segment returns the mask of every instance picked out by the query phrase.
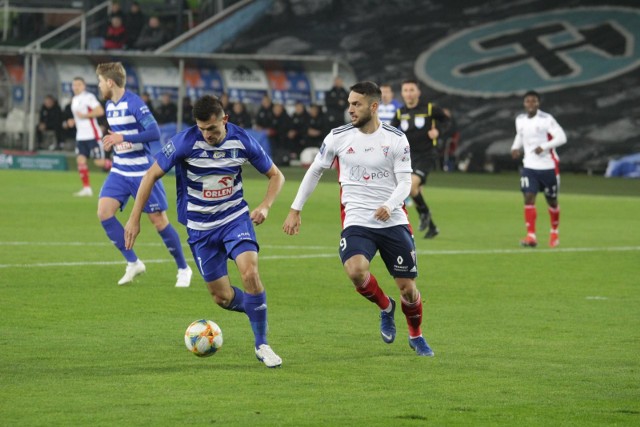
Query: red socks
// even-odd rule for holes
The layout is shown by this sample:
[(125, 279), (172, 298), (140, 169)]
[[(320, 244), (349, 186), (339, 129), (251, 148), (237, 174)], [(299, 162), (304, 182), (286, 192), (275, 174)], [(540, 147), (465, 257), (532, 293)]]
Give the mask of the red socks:
[(90, 186), (89, 177), (89, 170), (87, 165), (85, 164), (78, 164), (78, 170), (83, 186), (84, 187), (88, 187)]
[(376, 279), (371, 273), (362, 284), (356, 287), (357, 292), (363, 296), (370, 301), (376, 304), (381, 310), (385, 310), (389, 306), (390, 302), (388, 296), (387, 297), (381, 288), (380, 288)]
[(531, 235), (535, 235), (536, 225), (537, 211), (535, 205), (524, 205), (524, 212), (527, 234)]
[(555, 208), (549, 207), (548, 211), (550, 216), (551, 226), (551, 230), (557, 232), (559, 224), (560, 210), (559, 205)]
[(412, 303), (407, 302), (403, 297), (401, 300), (402, 312), (405, 314), (408, 326), (409, 336), (412, 338), (418, 337), (422, 335), (421, 329), (423, 306), (420, 295), (419, 293), (416, 301)]

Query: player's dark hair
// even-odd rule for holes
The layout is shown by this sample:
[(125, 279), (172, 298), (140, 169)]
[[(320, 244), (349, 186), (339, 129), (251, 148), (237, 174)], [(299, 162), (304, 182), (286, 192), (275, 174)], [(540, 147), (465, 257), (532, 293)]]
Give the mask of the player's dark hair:
[(381, 98), (381, 91), (379, 87), (375, 82), (369, 81), (362, 81), (364, 82), (359, 82), (351, 86), (350, 90), (359, 94), (363, 95), (368, 98), (375, 102), (380, 102)]
[(83, 83), (84, 84), (86, 84), (84, 78), (79, 76), (77, 76), (73, 78), (73, 81), (79, 81)]
[(414, 79), (406, 79), (402, 82), (401, 86), (407, 84), (413, 84), (417, 86), (418, 88), (420, 87), (418, 81)]
[(537, 92), (533, 90), (530, 90), (525, 93), (523, 98), (525, 98), (529, 96), (533, 96), (537, 98), (539, 102), (541, 99), (540, 94)]
[(196, 101), (194, 105), (192, 114), (194, 119), (200, 121), (209, 121), (214, 114), (217, 118), (221, 118), (225, 115), (223, 107), (220, 101), (217, 97), (210, 95), (204, 95)]

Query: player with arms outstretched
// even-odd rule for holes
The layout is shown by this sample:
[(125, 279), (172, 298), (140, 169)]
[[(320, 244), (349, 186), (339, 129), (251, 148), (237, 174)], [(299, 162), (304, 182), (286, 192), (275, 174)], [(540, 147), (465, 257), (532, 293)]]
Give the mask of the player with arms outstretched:
[[(241, 128), (229, 122), (220, 100), (211, 96), (204, 96), (196, 101), (192, 112), (197, 124), (179, 133), (168, 141), (143, 179), (126, 228), (126, 248), (132, 248), (140, 229), (140, 216), (156, 182), (174, 166), (176, 173), (178, 220), (187, 227), (190, 247), (197, 265), (215, 302), (224, 309), (246, 313), (255, 337), (255, 356), (269, 368), (279, 367), (283, 362), (267, 343), (267, 312), (266, 293), (258, 271), (258, 245), (253, 223), (258, 225), (264, 222), (272, 205), (284, 184), (284, 176), (258, 143)], [(251, 212), (243, 196), (242, 166), (248, 162), (270, 180), (264, 200)], [(227, 259), (235, 260), (245, 291), (230, 285), (227, 267)]]
[(568, 142), (563, 129), (557, 122), (553, 116), (539, 109), (540, 101), (540, 95), (534, 91), (529, 91), (524, 96), (524, 106), (526, 113), (518, 115), (515, 122), (517, 132), (511, 149), (512, 158), (519, 159), (523, 150), (524, 155), (520, 181), (521, 190), (524, 196), (524, 212), (527, 234), (525, 238), (520, 242), (523, 247), (537, 247), (536, 228), (536, 222), (537, 212), (535, 204), (537, 192), (543, 191), (547, 202), (551, 225), (549, 245), (556, 248), (559, 244), (559, 224), (560, 210), (558, 202), (558, 196), (560, 179), (559, 172), (559, 157), (554, 149)]
[(289, 213), (283, 225), (283, 231), (289, 235), (298, 234), (301, 224), (301, 210), (318, 183), (324, 170), (330, 167), (337, 158), (339, 169), (339, 180), (341, 188), (341, 211), (343, 222), (339, 252), (346, 273), (354, 285), (357, 292), (380, 308), (380, 331), (383, 342), (392, 343), (397, 335), (394, 317), (396, 302), (385, 294), (370, 271), (370, 262), (378, 251), (400, 291), (402, 311), (405, 315), (409, 331), (409, 345), (420, 356), (434, 356), (433, 352), (423, 337), (421, 328), (423, 307), (420, 293), (416, 286), (417, 269), (415, 246), (403, 200), (408, 196), (411, 186), (411, 158), (409, 144), (404, 133), (389, 125), (380, 121), (377, 115), (382, 93), (376, 83), (364, 81), (352, 86), (348, 101), (351, 123), (334, 129), (327, 135), (318, 154), (303, 179)]
[[(124, 229), (115, 216), (118, 210), (123, 210), (130, 197), (135, 197), (142, 177), (153, 162), (151, 155), (150, 144), (159, 141), (160, 131), (155, 119), (144, 102), (135, 94), (125, 89), (126, 71), (120, 62), (98, 64), (96, 72), (99, 79), (99, 87), (102, 97), (107, 99), (106, 108), (107, 120), (111, 129), (103, 139), (105, 151), (114, 150), (113, 164), (100, 192), (98, 207), (98, 216), (107, 235), (128, 262), (124, 276), (118, 281), (119, 285), (131, 283), (137, 275), (146, 272), (146, 267), (133, 250), (125, 248)], [(191, 279), (192, 272), (185, 259), (178, 233), (169, 222), (166, 212), (168, 205), (163, 185), (160, 181), (154, 187), (152, 196), (144, 209), (177, 264), (178, 269), (176, 287), (189, 287)]]

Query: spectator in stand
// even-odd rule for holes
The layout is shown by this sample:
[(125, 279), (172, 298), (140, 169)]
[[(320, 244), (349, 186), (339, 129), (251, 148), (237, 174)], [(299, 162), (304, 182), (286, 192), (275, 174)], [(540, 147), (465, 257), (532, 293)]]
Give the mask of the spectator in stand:
[(134, 48), (142, 50), (154, 50), (165, 44), (168, 39), (168, 35), (166, 29), (161, 24), (160, 19), (156, 16), (150, 16), (148, 23), (142, 30), (135, 43)]
[(309, 115), (303, 102), (296, 102), (294, 112), (291, 117), (292, 127), (289, 133), (289, 139), (291, 142), (293, 148), (293, 152), (296, 154), (296, 158), (300, 159), (300, 154), (303, 149), (307, 147), (306, 137), (307, 130), (309, 123)]
[(335, 76), (333, 86), (325, 95), (325, 105), (327, 112), (327, 121), (331, 129), (345, 124), (345, 114), (348, 104), (348, 93), (344, 87), (343, 79), (339, 76)]
[(229, 99), (229, 95), (226, 93), (222, 93), (219, 98), (220, 101), (223, 107), (224, 111), (230, 111), (231, 109), (230, 101)]
[(149, 93), (148, 92), (144, 92), (143, 94), (142, 92), (141, 98), (147, 107), (149, 108), (150, 114), (156, 117), (156, 114), (154, 106)]
[(172, 101), (170, 93), (165, 93), (161, 95), (161, 101), (159, 106), (156, 111), (155, 116), (156, 120), (159, 125), (170, 123), (177, 123), (177, 105)]
[(278, 164), (289, 165), (291, 149), (288, 138), (288, 133), (291, 128), (291, 120), (283, 105), (279, 103), (273, 103), (273, 117), (271, 127), (274, 131), (273, 135), (270, 139), (274, 161)]
[(193, 106), (191, 98), (188, 96), (184, 96), (182, 103), (182, 121), (183, 129), (192, 126), (196, 124), (193, 115)]
[(124, 20), (124, 13), (122, 10), (120, 3), (116, 1), (113, 1), (110, 6), (109, 9), (109, 18), (113, 17), (114, 16), (118, 16)]
[(70, 100), (63, 110), (62, 115), (62, 120), (61, 125), (63, 138), (62, 142), (69, 141), (75, 142), (76, 132), (76, 127), (74, 118), (73, 113), (71, 107), (71, 102)]
[(145, 16), (142, 11), (138, 2), (135, 1), (131, 3), (130, 8), (128, 14), (125, 15), (124, 20), (127, 31), (128, 42), (127, 43), (128, 46), (133, 46), (137, 40), (140, 34), (142, 29), (147, 21)]
[(127, 40), (126, 30), (123, 23), (123, 18), (119, 15), (115, 15), (110, 18), (110, 23), (107, 28), (106, 35), (104, 39), (104, 49), (109, 50), (120, 50), (125, 48)]
[(309, 108), (309, 120), (305, 138), (306, 142), (306, 146), (313, 147), (320, 147), (329, 128), (324, 114), (320, 106), (316, 104), (312, 104)]
[(58, 144), (62, 142), (62, 110), (57, 100), (51, 95), (46, 95), (39, 112), (39, 122), (36, 129), (38, 146), (41, 146), (44, 142), (44, 135), (46, 131), (53, 131), (55, 134), (55, 141), (48, 147), (50, 150), (59, 149)]
[(231, 109), (228, 114), (229, 118), (228, 121), (235, 124), (240, 127), (244, 129), (252, 129), (252, 120), (251, 116), (246, 109), (244, 104), (239, 101), (233, 102), (233, 104)]
[(268, 138), (270, 138), (274, 135), (274, 131), (272, 127), (273, 120), (272, 101), (268, 95), (264, 95), (261, 101), (260, 107), (256, 114), (254, 126), (256, 130), (260, 130), (265, 132)]

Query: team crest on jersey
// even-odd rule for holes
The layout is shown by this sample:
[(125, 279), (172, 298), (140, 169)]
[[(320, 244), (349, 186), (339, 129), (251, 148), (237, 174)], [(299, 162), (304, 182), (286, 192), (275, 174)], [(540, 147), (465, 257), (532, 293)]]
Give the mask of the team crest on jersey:
[(391, 147), (387, 146), (382, 146), (382, 150), (385, 157), (389, 156), (388, 155), (389, 149)]
[(227, 154), (223, 151), (215, 151), (213, 155), (213, 158), (216, 159), (224, 158), (226, 155)]
[(170, 157), (176, 150), (172, 140), (169, 140), (162, 148), (162, 152), (165, 156), (166, 158), (170, 158)]

